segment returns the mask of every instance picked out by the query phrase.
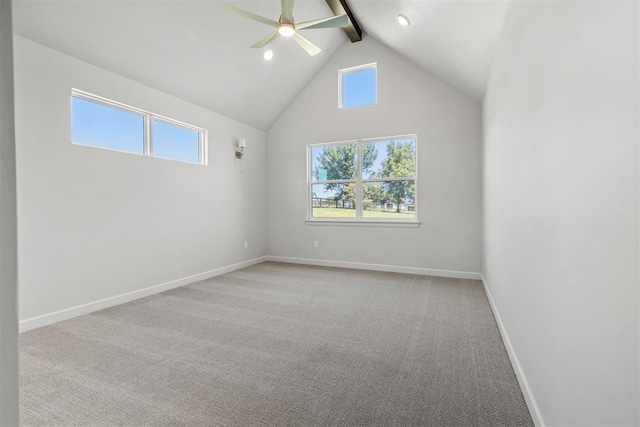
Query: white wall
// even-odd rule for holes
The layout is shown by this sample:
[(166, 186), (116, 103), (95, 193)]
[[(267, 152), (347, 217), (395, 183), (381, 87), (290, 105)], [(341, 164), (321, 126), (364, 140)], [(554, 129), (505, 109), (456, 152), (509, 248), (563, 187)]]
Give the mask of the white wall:
[[(20, 314), (23, 320), (195, 275), (263, 256), (266, 251), (266, 188), (266, 133), (16, 36), (15, 49), (19, 238)], [(70, 89), (77, 88), (207, 129), (209, 133), (209, 166), (203, 166), (73, 145), (70, 132)], [(238, 136), (248, 140), (243, 173), (234, 155), (234, 140)], [(248, 241), (250, 248), (244, 249), (244, 241)]]
[(582, 425), (618, 426), (639, 424), (638, 233), (638, 144), (639, 138), (638, 113), (638, 2), (630, 1), (537, 2), (511, 2), (484, 104), (484, 272), (494, 302), (530, 392), (529, 397), (539, 422), (555, 426)]
[[(478, 103), (412, 64), (368, 36), (363, 42), (344, 44), (268, 131), (268, 254), (272, 256), (349, 262), (466, 272), (481, 272), (480, 213), (480, 163), (481, 109)], [(418, 190), (419, 228), (391, 228), (305, 225), (307, 210), (306, 148), (308, 144), (361, 138), (390, 136), (409, 133), (417, 133), (419, 175)], [(346, 110), (337, 109), (337, 91), (338, 69), (378, 62), (378, 105)], [(313, 248), (313, 240), (319, 241), (319, 248)]]
[(18, 426), (18, 336), (17, 305), (17, 272), (16, 171), (14, 127), (13, 70), (12, 39), (12, 3), (8, 1), (0, 1), (0, 426)]

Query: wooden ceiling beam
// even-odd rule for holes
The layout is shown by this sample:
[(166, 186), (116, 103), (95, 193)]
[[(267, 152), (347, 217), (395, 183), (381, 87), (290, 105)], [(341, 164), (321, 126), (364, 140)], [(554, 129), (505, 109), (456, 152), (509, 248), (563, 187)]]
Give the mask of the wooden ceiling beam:
[(348, 25), (342, 28), (350, 39), (352, 43), (354, 43), (362, 40), (362, 31), (356, 19), (348, 5), (347, 0), (325, 0), (335, 15), (347, 14), (349, 21)]

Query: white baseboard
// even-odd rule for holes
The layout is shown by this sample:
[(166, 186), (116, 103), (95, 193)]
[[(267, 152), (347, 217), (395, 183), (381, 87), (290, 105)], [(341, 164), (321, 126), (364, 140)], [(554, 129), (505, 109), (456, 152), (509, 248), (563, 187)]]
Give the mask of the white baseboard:
[(499, 313), (483, 273), (481, 279), (492, 311), (509, 357), (525, 400), (534, 423), (537, 427), (545, 427), (546, 425), (541, 414), (535, 398), (529, 385), (514, 348), (513, 347)]
[(23, 320), (19, 321), (19, 328), (20, 332), (24, 332), (34, 329), (52, 324), (96, 311), (176, 288), (231, 272), (243, 268), (266, 261), (266, 257), (259, 257), (253, 259), (205, 272), (160, 284), (92, 302)]
[(478, 280), (482, 280), (482, 273), (455, 271), (410, 267), (375, 264), (338, 261), (301, 258), (277, 256), (267, 255), (267, 261), (320, 266), (357, 269), (364, 270), (381, 271), (441, 277), (465, 279)]

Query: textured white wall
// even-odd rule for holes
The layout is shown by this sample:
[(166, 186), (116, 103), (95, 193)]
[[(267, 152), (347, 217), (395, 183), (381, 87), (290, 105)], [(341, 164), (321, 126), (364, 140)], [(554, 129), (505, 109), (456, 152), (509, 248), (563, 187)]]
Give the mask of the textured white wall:
[(18, 426), (18, 332), (17, 309), (17, 269), (16, 172), (14, 126), (12, 31), (12, 5), (10, 1), (0, 1), (0, 426)]
[(512, 2), (508, 11), (499, 52), (492, 73), (484, 105), (484, 275), (543, 422), (553, 426), (582, 425), (639, 425), (638, 232), (638, 145), (639, 137), (638, 112), (638, 2), (632, 1)]
[[(412, 64), (368, 36), (363, 42), (344, 44), (268, 131), (268, 255), (277, 256), (469, 272), (481, 272), (480, 213), (480, 164), (481, 108), (478, 103)], [(418, 203), (420, 228), (391, 228), (305, 225), (307, 210), (306, 148), (307, 144), (362, 138), (390, 136), (415, 132), (418, 136), (418, 162), (419, 166)], [(378, 62), (378, 105), (346, 110), (337, 109), (338, 69)], [(315, 240), (319, 241), (319, 248), (312, 247)]]
[[(266, 249), (266, 170), (266, 133), (39, 45), (17, 36), (15, 48), (19, 237), (20, 319), (26, 319), (194, 275), (265, 255)], [(70, 91), (72, 87), (84, 90), (204, 128), (209, 130), (209, 165), (205, 167), (178, 162), (73, 145), (70, 133)], [(234, 155), (235, 137), (245, 137), (248, 145), (242, 174)], [(244, 249), (244, 241), (248, 241), (250, 248)]]

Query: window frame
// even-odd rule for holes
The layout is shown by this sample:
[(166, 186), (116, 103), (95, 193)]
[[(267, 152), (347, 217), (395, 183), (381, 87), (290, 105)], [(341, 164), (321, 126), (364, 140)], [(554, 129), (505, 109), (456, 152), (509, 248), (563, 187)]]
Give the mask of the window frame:
[[(306, 223), (312, 225), (330, 224), (337, 225), (348, 225), (419, 226), (418, 179), (419, 170), (418, 159), (418, 134), (404, 134), (387, 137), (379, 137), (309, 144), (306, 148), (307, 166), (306, 174), (307, 178), (307, 208)], [(396, 140), (398, 139), (413, 139), (415, 146), (415, 172), (413, 177), (383, 178), (363, 178), (362, 161), (363, 144)], [(414, 183), (414, 217), (409, 219), (391, 218), (367, 218), (363, 216), (364, 208), (363, 198), (364, 183), (375, 182), (408, 181), (412, 179)], [(352, 144), (356, 144), (357, 170), (355, 179), (321, 180), (314, 181), (313, 176), (313, 167), (312, 150), (316, 148)], [(351, 183), (355, 183), (356, 187), (355, 191), (356, 195), (356, 214), (355, 218), (343, 217), (339, 218), (323, 217), (313, 217), (313, 185), (332, 183)]]
[[(71, 132), (71, 142), (74, 145), (149, 157), (165, 160), (197, 165), (207, 166), (208, 162), (207, 150), (208, 144), (208, 134), (207, 130), (187, 123), (154, 113), (78, 89), (72, 87), (70, 101), (70, 118), (71, 130), (73, 129), (73, 97), (136, 115), (143, 117), (143, 153), (138, 153), (93, 145), (80, 143), (73, 141), (73, 133)], [(198, 163), (188, 161), (163, 157), (156, 157), (153, 153), (153, 139), (152, 124), (154, 120), (168, 124), (177, 126), (198, 133)]]
[[(370, 63), (338, 70), (338, 109), (343, 110), (347, 110), (374, 106), (378, 105), (378, 73), (377, 62), (372, 62), (374, 63)], [(360, 71), (370, 70), (368, 69), (375, 69), (375, 103), (346, 107), (343, 104), (343, 81), (344, 75)]]

